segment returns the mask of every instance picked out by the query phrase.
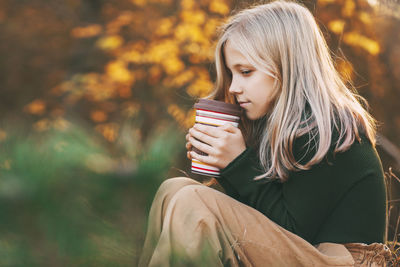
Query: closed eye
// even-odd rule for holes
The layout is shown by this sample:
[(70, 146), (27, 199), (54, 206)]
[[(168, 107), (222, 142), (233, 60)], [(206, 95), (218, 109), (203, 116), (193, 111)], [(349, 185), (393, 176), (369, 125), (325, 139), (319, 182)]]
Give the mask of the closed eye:
[(249, 75), (252, 71), (253, 70), (245, 69), (244, 70), (240, 70), (240, 73), (243, 75)]

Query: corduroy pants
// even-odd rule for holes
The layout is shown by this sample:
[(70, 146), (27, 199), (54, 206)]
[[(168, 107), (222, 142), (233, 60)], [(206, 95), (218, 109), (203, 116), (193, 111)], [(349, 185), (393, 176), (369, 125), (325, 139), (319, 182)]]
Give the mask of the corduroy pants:
[[(139, 261), (139, 267), (152, 266), (205, 266), (209, 267), (218, 266), (338, 266), (364, 266), (356, 263), (357, 259), (355, 255), (359, 258), (360, 252), (358, 246), (352, 247), (352, 254), (343, 244), (325, 243), (314, 246), (298, 236), (286, 230), (275, 223), (258, 211), (236, 200), (219, 191), (204, 185), (192, 179), (183, 177), (169, 179), (163, 182), (157, 192), (149, 214), (149, 220), (147, 233), (141, 257)], [(365, 266), (381, 266), (381, 264), (373, 264)]]

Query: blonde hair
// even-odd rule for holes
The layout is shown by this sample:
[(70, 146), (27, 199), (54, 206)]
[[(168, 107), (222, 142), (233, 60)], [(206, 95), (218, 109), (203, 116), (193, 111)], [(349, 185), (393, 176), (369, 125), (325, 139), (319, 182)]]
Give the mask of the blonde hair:
[[(355, 90), (350, 84), (348, 88), (336, 70), (325, 40), (311, 12), (306, 8), (295, 2), (276, 1), (243, 10), (231, 17), (222, 29), (220, 38), (216, 47), (215, 58), (217, 77), (215, 89), (210, 97), (216, 99), (234, 103), (235, 99), (228, 91), (231, 81), (231, 77), (225, 64), (223, 50), (228, 38), (236, 49), (240, 50), (249, 62), (258, 69), (275, 78), (275, 87), (278, 92), (271, 111), (259, 121), (251, 121), (244, 119), (246, 143), (257, 140), (260, 161), (265, 173), (257, 178), (278, 178), (284, 181), (288, 178), (289, 171), (306, 170), (318, 163), (326, 156), (334, 139), (334, 153), (345, 151), (352, 145), (355, 140), (361, 141), (360, 130), (374, 146), (375, 144), (376, 125), (373, 118), (360, 103), (366, 104), (365, 100), (356, 94)], [(316, 151), (309, 161), (302, 164), (294, 158), (293, 147), (295, 139), (308, 133), (308, 141), (305, 154), (311, 150)], [(334, 128), (338, 134), (337, 139), (333, 138)]]

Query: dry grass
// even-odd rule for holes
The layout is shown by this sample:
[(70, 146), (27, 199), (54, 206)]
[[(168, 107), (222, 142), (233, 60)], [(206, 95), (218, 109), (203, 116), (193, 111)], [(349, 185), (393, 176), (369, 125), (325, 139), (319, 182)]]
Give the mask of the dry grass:
[[(399, 240), (400, 232), (399, 234), (400, 218), (399, 214), (400, 212), (400, 206), (399, 208), (400, 199), (396, 199), (393, 195), (393, 189), (395, 184), (398, 183), (400, 184), (400, 179), (392, 172), (392, 168), (389, 168), (389, 172), (385, 173), (387, 196), (387, 222), (386, 237), (387, 241), (386, 243), (390, 250), (392, 255), (392, 258), (389, 263), (389, 266), (400, 266), (400, 245)], [(390, 226), (395, 230), (392, 236), (392, 240), (389, 240), (388, 235)], [(394, 225), (390, 225), (390, 222), (394, 220), (395, 221)], [(394, 219), (395, 216), (397, 216), (397, 219)]]

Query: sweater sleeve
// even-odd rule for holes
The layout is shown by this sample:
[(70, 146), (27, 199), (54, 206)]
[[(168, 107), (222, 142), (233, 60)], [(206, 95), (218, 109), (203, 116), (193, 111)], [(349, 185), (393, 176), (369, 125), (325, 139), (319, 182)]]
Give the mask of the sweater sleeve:
[(221, 177), (219, 181), (226, 191), (228, 195), (232, 196), (232, 197), (241, 199), (242, 201), (247, 198), (251, 195), (257, 190), (258, 184), (253, 178), (263, 173), (261, 172), (259, 167), (256, 152), (250, 147), (243, 152), (226, 167), (220, 171)]

